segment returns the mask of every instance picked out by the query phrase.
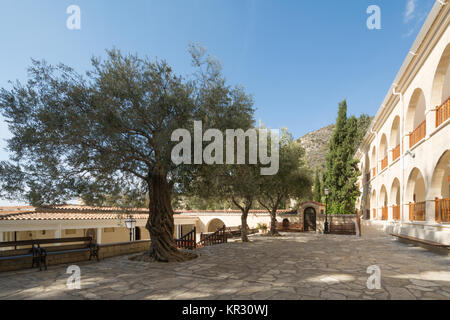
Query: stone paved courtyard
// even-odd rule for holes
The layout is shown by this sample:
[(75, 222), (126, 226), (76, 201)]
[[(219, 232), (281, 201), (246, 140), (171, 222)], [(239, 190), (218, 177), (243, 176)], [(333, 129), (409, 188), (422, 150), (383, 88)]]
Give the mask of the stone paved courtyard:
[[(47, 271), (26, 270), (15, 272), (0, 273), (0, 299), (218, 299), (222, 300), (243, 299), (273, 299), (277, 300), (292, 299), (296, 300), (311, 299), (443, 299), (450, 300), (450, 258), (400, 243), (382, 234), (373, 234), (360, 238), (352, 236), (328, 236), (306, 233), (302, 234), (285, 234), (282, 238), (252, 237), (252, 244), (232, 243), (199, 249), (200, 258), (192, 261), (175, 264), (144, 263), (131, 261), (125, 256), (107, 259), (98, 263), (80, 263), (82, 288), (78, 290), (69, 290), (66, 285), (67, 277), (66, 266), (53, 266)], [(366, 282), (369, 276), (366, 272), (370, 265), (378, 265), (381, 269), (381, 290), (367, 290)]]

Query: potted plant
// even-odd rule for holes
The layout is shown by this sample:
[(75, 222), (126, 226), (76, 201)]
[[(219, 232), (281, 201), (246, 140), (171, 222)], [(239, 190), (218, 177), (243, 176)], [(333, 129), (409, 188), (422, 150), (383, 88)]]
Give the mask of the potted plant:
[(257, 226), (257, 227), (259, 230), (259, 234), (264, 234), (267, 232), (268, 226), (265, 224), (261, 224), (260, 222)]

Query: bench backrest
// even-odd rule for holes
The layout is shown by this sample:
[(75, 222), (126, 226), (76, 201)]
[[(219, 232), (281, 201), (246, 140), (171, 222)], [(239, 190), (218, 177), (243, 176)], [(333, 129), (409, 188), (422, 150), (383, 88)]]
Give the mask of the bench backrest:
[(0, 242), (0, 247), (10, 247), (29, 246), (45, 244), (64, 243), (81, 242), (88, 243), (92, 243), (92, 237), (79, 237), (75, 238), (70, 238), (48, 239), (44, 239), (26, 240), (16, 241)]

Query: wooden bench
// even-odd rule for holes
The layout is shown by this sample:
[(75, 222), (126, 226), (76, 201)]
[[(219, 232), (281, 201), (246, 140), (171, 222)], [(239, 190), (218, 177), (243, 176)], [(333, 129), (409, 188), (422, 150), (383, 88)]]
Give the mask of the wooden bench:
[[(0, 261), (28, 257), (32, 257), (32, 269), (36, 263), (41, 271), (43, 265), (47, 271), (47, 256), (67, 253), (82, 252), (90, 252), (89, 259), (90, 261), (94, 256), (99, 262), (99, 246), (93, 241), (92, 237), (78, 237), (76, 238), (43, 239), (19, 241), (0, 242), (0, 247), (16, 247), (31, 246), (31, 249), (24, 249), (5, 251), (0, 257)], [(41, 247), (47, 244), (69, 244), (71, 245), (57, 246), (53, 246)]]
[(347, 223), (343, 224), (330, 224), (330, 234), (345, 235), (356, 235), (356, 231), (355, 224), (353, 223)]
[(447, 245), (439, 243), (421, 239), (404, 235), (394, 234), (389, 234), (399, 239), (406, 240), (411, 242), (428, 246), (436, 248), (445, 249), (450, 250), (450, 245)]

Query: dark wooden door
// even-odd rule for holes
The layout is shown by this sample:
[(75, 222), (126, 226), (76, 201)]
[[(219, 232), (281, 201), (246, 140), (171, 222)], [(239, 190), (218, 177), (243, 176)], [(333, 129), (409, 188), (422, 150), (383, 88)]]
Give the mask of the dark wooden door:
[(314, 208), (310, 207), (310, 208), (305, 209), (304, 214), (304, 231), (316, 231), (316, 212)]

